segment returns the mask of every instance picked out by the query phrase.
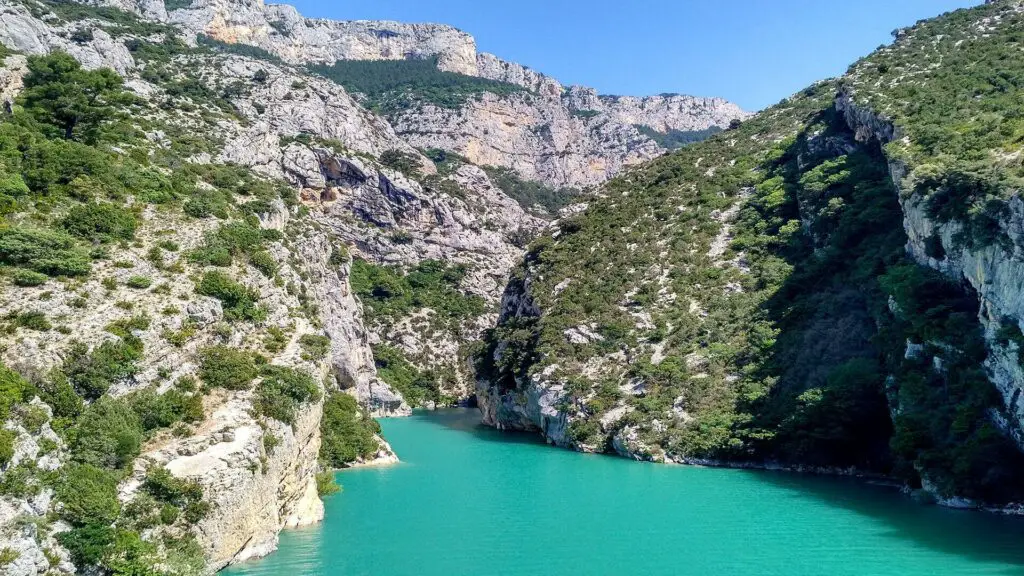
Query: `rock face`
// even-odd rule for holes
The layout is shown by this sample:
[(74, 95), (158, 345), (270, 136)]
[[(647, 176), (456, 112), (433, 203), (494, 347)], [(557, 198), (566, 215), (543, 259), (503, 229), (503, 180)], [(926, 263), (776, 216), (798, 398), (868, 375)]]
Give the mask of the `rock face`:
[(180, 24), (189, 29), (228, 43), (242, 43), (261, 47), (291, 63), (332, 63), (338, 60), (380, 60), (436, 57), (442, 70), (471, 75), (477, 74), (475, 41), (472, 36), (449, 26), (434, 24), (408, 24), (391, 21), (335, 21), (303, 18), (294, 7), (287, 5), (266, 5), (260, 0), (197, 0), (187, 8), (170, 11), (168, 21)]
[(714, 127), (725, 128), (734, 119), (743, 120), (751, 115), (736, 105), (721, 98), (706, 98), (674, 94), (643, 97), (598, 95), (592, 88), (573, 86), (567, 92), (564, 98), (568, 107), (576, 111), (597, 111), (622, 124), (646, 126), (658, 132), (666, 133), (673, 130), (682, 131), (698, 131)]
[(492, 165), (513, 169), (525, 179), (539, 181), (554, 187), (588, 187), (602, 183), (625, 167), (660, 155), (664, 151), (654, 141), (642, 135), (632, 126), (612, 121), (601, 116), (589, 117), (576, 115), (559, 100), (530, 94), (518, 94), (502, 97), (485, 93), (456, 111), (429, 105), (401, 113), (391, 119), (397, 133), (415, 146), (455, 151), (477, 165)]
[[(528, 92), (501, 97), (488, 93), (455, 111), (424, 104), (390, 118), (398, 134), (413, 146), (448, 150), (462, 155), (479, 165), (492, 165), (512, 169), (523, 177), (555, 187), (590, 187), (601, 183), (626, 167), (660, 155), (665, 150), (633, 127), (638, 124), (659, 132), (703, 130), (712, 127), (726, 128), (732, 120), (750, 116), (735, 105), (720, 99), (673, 95), (643, 98), (600, 96), (592, 89), (578, 86), (567, 89), (551, 77), (486, 53), (477, 53), (474, 37), (449, 26), (430, 24), (407, 24), (390, 21), (330, 21), (304, 18), (289, 5), (264, 5), (261, 0), (197, 0), (188, 6), (170, 11), (165, 19), (195, 34), (203, 34), (224, 42), (246, 44), (262, 48), (291, 64), (332, 63), (338, 60), (384, 60), (437, 58), (439, 69), (522, 86)], [(133, 7), (138, 14), (160, 18), (148, 2)], [(111, 4), (126, 9), (131, 0), (108, 0)], [(256, 137), (250, 143), (263, 143)]]

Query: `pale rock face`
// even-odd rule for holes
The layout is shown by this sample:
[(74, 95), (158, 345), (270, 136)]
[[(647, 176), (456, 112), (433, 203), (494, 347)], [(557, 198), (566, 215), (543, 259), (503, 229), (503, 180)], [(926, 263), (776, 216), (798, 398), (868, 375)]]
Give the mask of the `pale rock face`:
[(477, 75), (484, 78), (519, 85), (546, 97), (553, 98), (561, 98), (564, 87), (555, 79), (516, 63), (507, 62), (489, 53), (479, 53), (477, 57)]
[(264, 82), (253, 82), (249, 92), (234, 99), (235, 106), (251, 121), (245, 126), (234, 124), (224, 126), (225, 147), (221, 154), (221, 160), (253, 167), (271, 176), (281, 177), (281, 138), (304, 134), (337, 141), (353, 152), (377, 156), (388, 150), (397, 150), (420, 157), (422, 171), (429, 173), (435, 170), (433, 164), (398, 136), (387, 122), (363, 109), (338, 85), (320, 78), (302, 75), (290, 69), (239, 57), (230, 57), (209, 61), (208, 72), (227, 81), (236, 79), (251, 80), (260, 70), (268, 74)]
[(575, 117), (560, 101), (524, 93), (502, 97), (487, 93), (471, 100), (459, 111), (428, 105), (396, 115), (391, 121), (397, 133), (416, 147), (439, 148), (456, 152), (475, 164), (500, 166), (513, 169), (525, 179), (540, 181), (553, 186), (587, 187), (600, 184), (629, 165), (656, 157), (664, 151), (655, 142), (639, 134), (632, 126), (596, 118)]
[(566, 105), (572, 110), (582, 111), (589, 110), (603, 113), (618, 122), (629, 125), (643, 125), (659, 132), (667, 132), (671, 130), (688, 131), (704, 130), (715, 126), (725, 128), (734, 119), (744, 119), (752, 115), (732, 103), (720, 98), (711, 98), (682, 95), (661, 95), (644, 97), (599, 95), (591, 88), (575, 86), (569, 88), (565, 96)]
[(71, 23), (55, 28), (32, 16), (28, 9), (19, 4), (5, 1), (0, 3), (0, 43), (20, 52), (33, 55), (44, 54), (57, 50), (62, 50), (69, 53), (82, 63), (83, 67), (90, 69), (110, 67), (122, 75), (135, 68), (134, 60), (124, 44), (100, 28), (89, 27), (93, 32), (93, 37), (89, 42), (77, 43), (66, 38), (60, 34), (77, 28), (79, 23)]
[(169, 21), (181, 24), (192, 31), (205, 34), (222, 41), (232, 43), (239, 42), (261, 47), (292, 63), (332, 63), (340, 59), (361, 60), (384, 60), (437, 57), (439, 69), (471, 75), (476, 75), (476, 46), (473, 37), (450, 26), (434, 24), (409, 24), (387, 21), (334, 21), (303, 18), (293, 7), (285, 5), (264, 5), (262, 1), (234, 0), (198, 0), (186, 9), (174, 10), (168, 15)]
[(23, 89), (23, 80), (24, 76), (27, 72), (26, 60), (24, 56), (18, 55), (12, 55), (7, 57), (0, 69), (0, 103), (6, 111), (12, 105), (15, 97)]
[[(315, 477), (320, 440), (319, 425), (321, 415), (320, 404), (299, 411), (294, 428), (276, 421), (265, 432), (250, 414), (249, 392), (239, 392), (228, 398), (204, 423), (199, 433), (142, 455), (136, 467), (136, 475), (123, 492), (123, 498), (127, 499), (141, 483), (146, 465), (163, 465), (175, 476), (198, 481), (204, 488), (204, 495), (212, 507), (211, 513), (196, 526), (211, 570), (218, 570), (228, 564), (266, 555), (276, 548), (279, 531), (283, 528), (300, 526), (321, 521), (324, 508), (317, 495)], [(268, 454), (264, 447), (264, 435), (273, 433), (280, 443)]]

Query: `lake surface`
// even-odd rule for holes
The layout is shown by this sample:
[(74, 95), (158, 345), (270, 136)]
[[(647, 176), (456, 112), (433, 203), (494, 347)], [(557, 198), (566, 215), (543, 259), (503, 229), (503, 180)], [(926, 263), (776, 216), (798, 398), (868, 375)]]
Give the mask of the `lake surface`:
[(893, 489), (849, 480), (780, 473), (643, 464), (607, 456), (585, 455), (545, 446), (530, 436), (501, 433), (479, 425), (476, 410), (446, 410), (381, 421), (385, 434), (404, 463), (388, 468), (344, 471), (336, 477), (345, 490), (326, 499), (326, 520), (322, 525), (282, 533), (279, 551), (264, 559), (229, 568), (230, 576), (369, 575), (404, 576), (676, 575), (680, 576), (757, 575), (800, 576), (879, 575), (1024, 575), (1024, 519), (918, 505)]

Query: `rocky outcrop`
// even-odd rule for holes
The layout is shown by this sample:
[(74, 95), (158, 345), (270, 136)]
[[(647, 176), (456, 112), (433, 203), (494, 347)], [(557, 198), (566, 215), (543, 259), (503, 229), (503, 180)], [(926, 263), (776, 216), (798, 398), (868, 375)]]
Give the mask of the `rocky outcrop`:
[(519, 64), (505, 61), (490, 53), (480, 53), (477, 57), (477, 73), (480, 77), (521, 86), (542, 96), (550, 98), (561, 98), (564, 88), (557, 80)]
[[(135, 68), (134, 60), (123, 42), (114, 38), (106, 31), (92, 23), (86, 22), (56, 22), (52, 25), (34, 17), (24, 5), (6, 1), (0, 3), (0, 43), (25, 54), (43, 54), (56, 50), (64, 50), (80, 61), (84, 67), (91, 69), (109, 67), (122, 74)], [(71, 33), (80, 28), (88, 29), (92, 32), (90, 40), (77, 42), (70, 39)]]
[(540, 181), (555, 187), (587, 187), (600, 184), (626, 167), (660, 155), (664, 151), (655, 142), (639, 133), (634, 127), (604, 118), (574, 114), (558, 100), (523, 93), (502, 97), (492, 94), (484, 94), (467, 102), (463, 109), (455, 110), (428, 105), (397, 114), (391, 120), (396, 132), (414, 146), (454, 151), (478, 165), (490, 165), (510, 168), (528, 180)]
[(670, 131), (699, 131), (714, 127), (725, 128), (735, 119), (742, 120), (752, 115), (736, 105), (723, 99), (672, 94), (642, 97), (598, 95), (596, 91), (588, 87), (573, 86), (566, 92), (564, 99), (570, 110), (600, 112), (610, 119), (626, 125), (642, 125), (658, 132), (666, 133)]
[(476, 46), (473, 37), (450, 26), (435, 24), (408, 24), (390, 21), (337, 21), (303, 18), (294, 7), (287, 5), (264, 5), (263, 0), (196, 0), (188, 7), (170, 11), (168, 20), (227, 43), (242, 43), (261, 47), (291, 63), (332, 63), (338, 60), (377, 60), (437, 57), (439, 69), (470, 75), (476, 75)]

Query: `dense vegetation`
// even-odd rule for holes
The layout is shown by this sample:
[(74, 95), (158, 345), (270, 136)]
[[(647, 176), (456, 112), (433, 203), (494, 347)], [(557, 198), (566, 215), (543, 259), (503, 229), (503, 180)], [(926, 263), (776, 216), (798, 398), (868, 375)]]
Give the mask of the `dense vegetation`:
[[(472, 336), (472, 322), (486, 312), (486, 302), (480, 297), (468, 293), (461, 287), (467, 272), (465, 265), (451, 265), (432, 260), (425, 260), (407, 270), (398, 267), (375, 265), (357, 258), (353, 262), (350, 280), (354, 292), (362, 301), (367, 322), (387, 334), (400, 322), (415, 316), (420, 316), (411, 323), (423, 338), (434, 338), (441, 334), (460, 342)], [(374, 358), (380, 377), (402, 394), (410, 405), (416, 406), (428, 401), (451, 405), (456, 399), (444, 396), (444, 388), (452, 389), (457, 378), (451, 368), (421, 369), (415, 365), (423, 363), (421, 358), (407, 358), (399, 348), (384, 344), (374, 346)]]
[(484, 169), (493, 183), (507, 195), (518, 202), (525, 209), (532, 212), (536, 212), (538, 206), (549, 215), (556, 215), (558, 210), (573, 202), (580, 195), (580, 191), (574, 188), (567, 187), (556, 189), (539, 182), (523, 180), (512, 170), (501, 167), (485, 167)]
[(376, 454), (380, 447), (375, 435), (380, 433), (380, 425), (358, 406), (356, 399), (348, 394), (334, 391), (325, 398), (323, 418), (321, 423), (322, 441), (319, 456), (322, 462), (330, 469), (342, 468), (361, 458), (369, 458)]
[(433, 310), (432, 321), (441, 326), (458, 327), (466, 320), (477, 317), (485, 312), (485, 303), (481, 297), (465, 293), (461, 287), (467, 271), (465, 265), (450, 265), (436, 260), (426, 260), (406, 271), (396, 267), (375, 265), (360, 259), (354, 259), (352, 267), (351, 284), (354, 292), (364, 304), (368, 320), (388, 324), (401, 319), (416, 311), (427, 309)]
[(521, 86), (460, 74), (438, 70), (436, 58), (426, 59), (382, 60), (376, 61), (340, 60), (329, 66), (323, 65), (312, 67), (313, 71), (343, 86), (350, 92), (362, 94), (366, 97), (365, 104), (372, 110), (386, 114), (392, 114), (418, 105), (427, 104), (450, 109), (459, 109), (470, 99), (485, 93), (507, 95), (526, 91)]
[(716, 126), (701, 130), (685, 131), (672, 129), (667, 132), (661, 132), (653, 129), (647, 126), (637, 124), (633, 126), (637, 131), (653, 140), (661, 146), (669, 150), (674, 150), (690, 144), (700, 142), (723, 130)]

